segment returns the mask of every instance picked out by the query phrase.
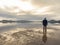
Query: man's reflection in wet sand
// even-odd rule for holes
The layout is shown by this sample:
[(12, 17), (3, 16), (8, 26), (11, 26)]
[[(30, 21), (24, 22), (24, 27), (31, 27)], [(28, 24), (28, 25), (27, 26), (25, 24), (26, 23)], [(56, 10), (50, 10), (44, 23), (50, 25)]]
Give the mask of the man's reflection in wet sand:
[(45, 44), (47, 40), (47, 27), (43, 27), (43, 35), (42, 40)]

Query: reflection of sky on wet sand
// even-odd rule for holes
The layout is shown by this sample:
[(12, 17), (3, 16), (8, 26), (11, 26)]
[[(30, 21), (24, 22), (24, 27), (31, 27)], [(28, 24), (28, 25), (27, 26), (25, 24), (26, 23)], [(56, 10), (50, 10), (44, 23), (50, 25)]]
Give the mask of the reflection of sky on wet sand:
[[(29, 45), (43, 45), (44, 44), (42, 40), (43, 32), (42, 26), (38, 26), (41, 24), (33, 24), (35, 25), (27, 24), (9, 24), (5, 25), (5, 24), (2, 26), (0, 26), (0, 31), (2, 36), (7, 38), (5, 41), (8, 41), (6, 45), (8, 45), (9, 42), (10, 42), (11, 45), (13, 41), (14, 42), (14, 44), (13, 45), (16, 43), (14, 41), (16, 41), (20, 40), (21, 41), (17, 44), (19, 45), (20, 42), (22, 44), (20, 45), (24, 44), (22, 45), (26, 44)], [(54, 26), (56, 25), (49, 26), (48, 24), (48, 26), (47, 29), (48, 27), (47, 32), (47, 40), (45, 44), (46, 45), (60, 45), (59, 41), (60, 43), (60, 32), (59, 34), (60, 30), (59, 26)], [(57, 29), (57, 30), (56, 31), (56, 29)], [(1, 38), (1, 37), (0, 36), (0, 38)], [(15, 40), (15, 38), (16, 38), (16, 39)], [(11, 41), (9, 41), (9, 40), (10, 40)], [(27, 43), (27, 41), (28, 41), (28, 42)], [(29, 43), (29, 41), (30, 41), (30, 42)], [(2, 43), (3, 43), (3, 42), (2, 41)], [(5, 43), (6, 43), (7, 42), (5, 42)], [(36, 44), (34, 44), (34, 43), (35, 43)]]

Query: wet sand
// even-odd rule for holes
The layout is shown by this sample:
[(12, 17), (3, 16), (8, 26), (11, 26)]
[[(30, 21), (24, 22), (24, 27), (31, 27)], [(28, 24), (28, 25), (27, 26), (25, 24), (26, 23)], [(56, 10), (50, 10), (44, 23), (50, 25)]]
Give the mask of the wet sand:
[[(8, 25), (0, 26), (0, 30), (5, 30), (3, 31), (1, 31), (0, 36), (0, 45), (60, 45), (60, 27), (59, 29), (60, 26), (56, 25), (58, 26), (54, 25), (49, 25), (47, 28), (47, 34), (46, 32), (44, 33), (43, 34), (43, 30), (42, 26), (39, 26), (39, 24), (34, 25), (36, 24), (32, 25), (31, 24), (29, 25), (28, 23), (26, 27), (25, 25), (27, 24), (23, 25), (21, 24), (19, 25)], [(21, 25), (22, 25), (22, 26), (21, 27)], [(12, 27), (11, 28), (11, 26), (12, 26)], [(29, 26), (29, 27), (28, 28), (28, 26)], [(32, 26), (32, 27), (31, 28), (31, 26)], [(3, 28), (4, 26), (4, 29)]]

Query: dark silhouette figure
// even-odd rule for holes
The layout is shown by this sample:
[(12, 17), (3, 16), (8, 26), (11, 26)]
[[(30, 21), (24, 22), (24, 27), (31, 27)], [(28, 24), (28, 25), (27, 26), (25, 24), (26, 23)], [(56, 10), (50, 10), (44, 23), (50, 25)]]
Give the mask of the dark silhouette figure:
[(48, 22), (46, 18), (44, 18), (43, 22), (43, 26), (47, 26)]
[(45, 44), (47, 40), (47, 30), (48, 20), (47, 22), (46, 18), (44, 18), (43, 23), (43, 35), (42, 40)]
[(46, 32), (47, 34), (47, 29), (48, 21), (45, 19), (47, 18), (44, 18), (43, 23), (43, 33), (45, 33)]

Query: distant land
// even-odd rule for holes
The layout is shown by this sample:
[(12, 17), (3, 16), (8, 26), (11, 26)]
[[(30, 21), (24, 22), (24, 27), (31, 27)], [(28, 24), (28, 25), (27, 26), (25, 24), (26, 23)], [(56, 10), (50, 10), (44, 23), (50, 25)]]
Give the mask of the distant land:
[(1, 20), (0, 23), (25, 23), (32, 22), (34, 21), (22, 20), (16, 20), (18, 21), (14, 20)]
[[(37, 22), (43, 22), (41, 21), (36, 21), (24, 20), (1, 20), (0, 23), (26, 23)], [(60, 23), (60, 20), (50, 20), (47, 22), (52, 23)]]

